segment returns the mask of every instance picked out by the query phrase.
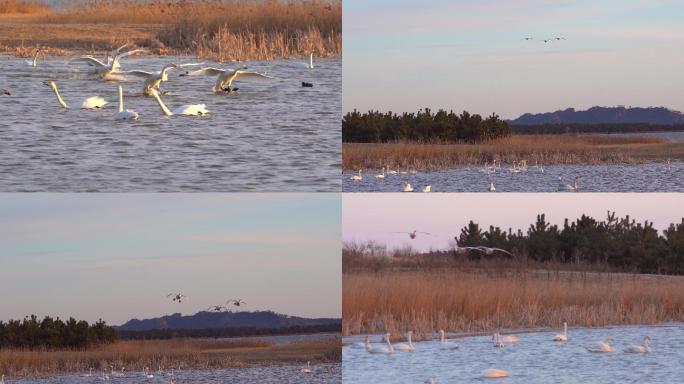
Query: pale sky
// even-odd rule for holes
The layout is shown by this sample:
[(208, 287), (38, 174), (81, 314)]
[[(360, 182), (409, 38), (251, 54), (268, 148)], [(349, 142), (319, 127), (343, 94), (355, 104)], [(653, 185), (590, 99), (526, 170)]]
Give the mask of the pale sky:
[[(312, 317), (341, 317), (340, 194), (103, 194), (5, 194), (0, 195), (0, 320), (19, 319), (31, 314), (78, 318), (93, 321), (101, 317), (110, 324), (118, 325), (132, 318), (148, 318), (177, 312), (191, 314), (231, 298), (241, 298), (248, 303), (244, 310), (271, 310), (285, 314)], [(177, 290), (188, 296), (187, 303), (174, 304), (165, 295)]]
[[(343, 5), (344, 55), (343, 60), (343, 111), (375, 109), (412, 112), (424, 107), (453, 109), (486, 115), (495, 112), (504, 118), (514, 118), (525, 112), (538, 113), (573, 107), (583, 109), (593, 106), (663, 106), (680, 111), (684, 110), (684, 77), (682, 73), (684, 62), (684, 2), (676, 0), (344, 0)], [(540, 39), (557, 36), (568, 40), (545, 44)], [(527, 36), (535, 37), (533, 41), (522, 41)]]
[[(665, 229), (672, 223), (680, 223), (684, 215), (684, 194), (670, 193), (644, 194), (620, 193), (561, 194), (541, 193), (514, 193), (498, 194), (476, 193), (425, 194), (377, 193), (346, 193), (342, 199), (342, 237), (344, 242), (354, 242), (358, 244), (374, 241), (381, 245), (387, 245), (389, 249), (411, 246), (414, 250), (448, 249), (451, 241), (472, 219), (485, 231), (490, 225), (499, 226), (502, 230), (521, 229), (525, 232), (536, 220), (537, 214), (544, 213), (548, 222), (562, 226), (565, 217), (573, 220), (585, 214), (604, 221), (608, 210), (615, 211), (618, 217), (629, 215), (638, 222), (652, 221), (659, 230)], [(411, 231), (415, 230), (431, 233), (410, 240), (407, 234), (396, 234), (391, 232)]]

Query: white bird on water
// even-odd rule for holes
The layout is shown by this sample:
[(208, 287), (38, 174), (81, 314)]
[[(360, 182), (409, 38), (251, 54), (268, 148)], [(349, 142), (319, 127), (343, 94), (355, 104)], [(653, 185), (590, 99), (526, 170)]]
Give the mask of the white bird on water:
[(375, 175), (375, 178), (378, 179), (384, 179), (386, 175), (385, 174), (385, 168), (383, 167), (380, 174)]
[(582, 176), (578, 176), (574, 178), (571, 184), (568, 184), (564, 183), (564, 178), (563, 176), (559, 176), (559, 185), (558, 190), (561, 191), (565, 190), (578, 192), (580, 187), (579, 186), (579, 180), (580, 180)]
[(138, 77), (144, 79), (143, 95), (150, 96), (152, 89), (160, 90), (161, 83), (168, 81), (168, 71), (177, 68), (181, 68), (191, 66), (198, 66), (205, 63), (191, 63), (179, 64), (171, 63), (162, 67), (161, 71), (152, 71), (154, 72), (139, 70), (133, 70), (120, 72), (118, 73), (124, 76), (129, 75)]
[(508, 372), (503, 370), (497, 369), (487, 369), (482, 375), (486, 378), (504, 378), (509, 376)]
[(390, 334), (388, 333), (384, 336), (385, 342), (386, 340), (387, 347), (383, 346), (374, 347), (369, 342), (367, 345), (367, 350), (369, 353), (378, 354), (382, 354), (389, 355), (394, 353), (395, 351), (390, 341)]
[(146, 51), (143, 49), (137, 49), (130, 51), (116, 54), (110, 63), (104, 63), (97, 59), (91, 56), (83, 56), (74, 60), (84, 62), (90, 66), (95, 67), (95, 72), (102, 78), (106, 80), (118, 80), (121, 73), (119, 70), (121, 66), (119, 60), (125, 57)]
[(205, 115), (210, 112), (206, 109), (206, 104), (188, 104), (180, 106), (175, 108), (173, 112), (168, 109), (161, 99), (159, 92), (155, 89), (151, 89), (151, 94), (155, 99), (166, 116), (182, 115), (191, 116)]
[(40, 47), (39, 49), (38, 47), (35, 52), (32, 60), (28, 60), (27, 59), (26, 64), (32, 67), (37, 67), (37, 63), (38, 57), (41, 51)]
[(553, 341), (564, 342), (565, 342), (568, 340), (567, 329), (567, 322), (564, 322), (564, 330), (563, 334), (558, 334), (554, 336)]
[(489, 179), (488, 188), (488, 192), (495, 192), (496, 190), (495, 186), (490, 173), (489, 175), (488, 173), (488, 181)]
[(423, 188), (423, 193), (430, 193), (431, 191), (431, 185), (428, 185)]
[(494, 333), (492, 337), (492, 339), (494, 342), (495, 349), (496, 348), (501, 348), (505, 347), (505, 344), (501, 341), (499, 333)]
[(413, 332), (408, 330), (407, 335), (407, 343), (401, 343), (394, 345), (394, 349), (397, 350), (402, 350), (411, 351), (415, 350), (415, 346), (412, 343), (412, 336)]
[(354, 181), (362, 181), (363, 179), (363, 178), (361, 174), (362, 170), (358, 170), (358, 174), (356, 175), (351, 176), (351, 178), (350, 179)]
[(185, 73), (180, 76), (196, 76), (201, 75), (216, 76), (217, 78), (216, 82), (213, 88), (212, 88), (215, 93), (229, 93), (236, 92), (239, 88), (231, 88), (232, 82), (241, 78), (250, 79), (273, 79), (273, 77), (263, 74), (243, 69), (221, 69), (208, 67)]
[[(82, 102), (81, 108), (86, 109), (99, 109), (103, 108), (107, 101), (103, 98), (99, 96), (93, 96), (86, 99)], [(61, 107), (66, 109), (69, 108), (68, 104), (63, 100), (58, 90), (55, 82), (51, 80), (44, 80), (43, 84), (50, 87), (54, 92)]]
[(445, 331), (443, 330), (439, 330), (440, 336), (440, 343), (442, 347), (442, 348), (456, 350), (454, 349), (459, 349), (459, 345), (445, 338)]
[(653, 352), (653, 350), (650, 344), (650, 337), (648, 336), (644, 336), (643, 341), (643, 345), (636, 345), (630, 346), (623, 351), (626, 353), (649, 353)]
[(120, 84), (118, 87), (119, 97), (119, 108), (118, 112), (114, 116), (114, 120), (136, 120), (140, 117), (137, 112), (130, 110), (124, 110), (123, 95), (123, 88)]
[(413, 192), (414, 190), (410, 183), (406, 182), (404, 185), (403, 192)]
[(302, 368), (301, 368), (300, 372), (305, 373), (312, 373), (312, 370), (310, 365), (310, 361), (307, 361), (307, 366)]
[(603, 341), (587, 347), (588, 352), (600, 353), (613, 352), (615, 351), (614, 347), (609, 344), (613, 341), (613, 336), (610, 336)]
[(519, 343), (519, 338), (513, 335), (503, 335), (503, 336), (499, 334), (499, 339), (505, 344), (515, 344)]

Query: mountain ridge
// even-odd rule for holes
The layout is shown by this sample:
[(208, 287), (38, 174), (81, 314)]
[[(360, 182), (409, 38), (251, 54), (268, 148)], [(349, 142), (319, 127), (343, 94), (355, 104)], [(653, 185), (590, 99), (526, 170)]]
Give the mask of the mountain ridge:
[(569, 124), (603, 124), (642, 123), (660, 125), (673, 125), (684, 124), (684, 113), (663, 107), (626, 107), (622, 106), (610, 107), (605, 107), (595, 106), (585, 110), (578, 110), (571, 108), (538, 114), (526, 113), (515, 119), (507, 120), (508, 124), (515, 125)]

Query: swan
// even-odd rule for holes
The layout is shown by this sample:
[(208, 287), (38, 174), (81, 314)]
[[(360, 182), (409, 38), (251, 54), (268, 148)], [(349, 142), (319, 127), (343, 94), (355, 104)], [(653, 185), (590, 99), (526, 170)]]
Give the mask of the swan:
[(32, 67), (37, 67), (37, 60), (41, 50), (40, 48), (37, 48), (35, 52), (32, 60), (28, 60), (27, 59), (26, 64)]
[[(103, 98), (99, 96), (93, 96), (84, 100), (80, 108), (87, 109), (98, 109), (103, 108), (107, 101)], [(59, 103), (62, 108), (70, 108), (67, 104), (62, 98), (58, 90), (55, 82), (51, 80), (46, 80), (42, 83), (51, 88), (55, 94)]]
[(408, 234), (410, 239), (412, 239), (412, 240), (416, 238), (418, 233), (427, 235), (431, 235), (430, 233), (424, 232), (420, 232), (416, 230), (411, 231), (413, 232), (391, 232), (393, 233)]
[(430, 193), (431, 191), (431, 185), (428, 185), (424, 187), (423, 190), (424, 193)]
[(307, 366), (303, 368), (301, 368), (300, 372), (305, 373), (311, 373), (312, 371), (310, 365), (310, 361), (307, 361)]
[(669, 157), (667, 160), (667, 171), (670, 172), (672, 171), (671, 163), (671, 159)]
[(145, 379), (153, 379), (154, 377), (155, 376), (149, 373), (149, 369), (148, 367), (144, 367), (143, 371), (143, 375)]
[[(89, 373), (87, 374), (82, 374), (81, 377), (92, 377), (92, 373), (93, 369), (91, 368), (89, 368)], [(0, 384), (3, 384), (2, 380), (1, 382), (0, 380)]]
[(437, 384), (437, 382), (435, 378), (434, 377), (430, 377), (432, 378), (427, 379), (422, 383), (424, 384)]
[(386, 172), (387, 174), (394, 175), (398, 174), (399, 173), (395, 170), (390, 170), (390, 167), (388, 166), (386, 166), (387, 171)]
[(1, 90), (0, 88), (0, 94), (4, 95), (11, 96), (11, 94), (10, 90), (2, 88)]
[(404, 185), (403, 192), (413, 192), (413, 188), (410, 183), (405, 183)]
[(495, 369), (487, 369), (482, 375), (486, 378), (504, 378), (509, 376), (508, 372), (503, 370)]
[(505, 347), (505, 344), (500, 340), (500, 336), (499, 333), (494, 333), (492, 337), (492, 339), (494, 342), (495, 349), (496, 348), (501, 348)]
[(613, 340), (613, 336), (609, 336), (608, 338), (601, 342), (595, 344), (587, 348), (588, 352), (600, 353), (609, 352), (613, 352), (616, 350), (610, 344)]
[(152, 88), (151, 93), (159, 105), (166, 116), (182, 115), (191, 116), (204, 115), (209, 113), (204, 104), (183, 105), (176, 108), (171, 112), (162, 101), (158, 91)]
[(489, 179), (488, 188), (488, 192), (496, 192), (496, 189), (494, 183), (492, 179), (491, 174), (489, 174)]
[(388, 332), (386, 335), (385, 333), (385, 340), (387, 344), (387, 347), (382, 346), (378, 347), (373, 347), (369, 342), (367, 345), (367, 350), (369, 353), (378, 354), (382, 354), (389, 355), (394, 353), (394, 349), (389, 339), (390, 335)]
[(150, 97), (152, 89), (160, 90), (160, 83), (168, 81), (168, 71), (177, 68), (181, 68), (191, 66), (197, 66), (205, 63), (193, 63), (179, 64), (171, 63), (162, 67), (161, 71), (156, 71), (152, 72), (140, 70), (123, 71), (117, 73), (124, 76), (129, 75), (138, 77), (144, 79), (145, 83), (144, 82), (143, 94)]
[(578, 192), (579, 190), (579, 180), (581, 179), (581, 175), (574, 178), (572, 183), (570, 184), (566, 184), (563, 182), (564, 178), (563, 176), (559, 176), (559, 185), (558, 190), (560, 191), (565, 190)]
[(143, 49), (137, 49), (130, 51), (116, 54), (110, 63), (104, 63), (97, 59), (91, 56), (83, 56), (74, 60), (84, 62), (90, 66), (95, 67), (95, 72), (102, 78), (106, 80), (114, 80), (118, 79), (117, 75), (120, 75), (119, 69), (121, 68), (119, 60), (127, 56), (146, 51)]
[(553, 341), (564, 342), (565, 342), (568, 340), (567, 331), (567, 322), (564, 322), (564, 330), (563, 334), (558, 334), (554, 336)]
[(453, 342), (452, 342), (445, 338), (445, 331), (443, 330), (439, 330), (440, 336), (440, 342), (442, 347), (448, 349), (453, 349), (451, 350), (459, 349), (459, 345)]
[(309, 58), (309, 62), (307, 66), (308, 69), (312, 69), (314, 68), (313, 59), (313, 52), (311, 52)]
[(117, 120), (136, 120), (140, 117), (137, 112), (130, 110), (124, 110), (123, 97), (123, 88), (120, 84), (118, 88), (119, 96), (119, 111), (113, 116)]
[(408, 330), (407, 335), (407, 339), (408, 337), (407, 343), (401, 343), (394, 345), (394, 349), (397, 350), (404, 350), (411, 351), (415, 350), (415, 346), (412, 343), (412, 336), (413, 332)]
[(354, 181), (362, 181), (363, 179), (363, 177), (361, 175), (362, 170), (358, 170), (358, 175), (351, 176), (351, 178), (350, 179)]
[(222, 93), (220, 92), (229, 93), (236, 92), (239, 88), (231, 88), (232, 82), (240, 78), (268, 79), (272, 79), (274, 78), (257, 72), (249, 71), (242, 69), (235, 70), (233, 69), (220, 69), (208, 67), (185, 73), (180, 76), (193, 76), (202, 75), (217, 76), (216, 82), (213, 88), (212, 88), (215, 93)]
[(513, 335), (505, 335), (503, 336), (499, 335), (500, 340), (504, 343), (507, 344), (515, 344), (519, 343), (519, 338)]
[(643, 345), (636, 345), (630, 346), (623, 351), (626, 353), (649, 353), (653, 352), (653, 350), (650, 344), (650, 337), (648, 336), (644, 336), (643, 341)]
[(376, 175), (375, 176), (376, 179), (384, 179), (385, 177), (385, 169), (383, 166), (381, 173)]

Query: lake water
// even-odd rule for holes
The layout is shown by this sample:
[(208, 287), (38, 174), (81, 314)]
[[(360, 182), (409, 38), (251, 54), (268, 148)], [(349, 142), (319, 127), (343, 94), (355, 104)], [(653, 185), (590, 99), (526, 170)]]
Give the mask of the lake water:
[[(312, 373), (301, 373), (300, 370), (304, 365), (288, 366), (220, 369), (216, 370), (183, 370), (174, 372), (176, 383), (201, 384), (231, 383), (250, 384), (276, 383), (281, 384), (333, 384), (342, 383), (340, 364), (324, 364), (312, 365)], [(92, 377), (85, 377), (85, 374), (59, 376), (47, 379), (5, 379), (5, 384), (16, 383), (71, 384), (81, 384), (100, 383), (104, 381), (100, 372), (93, 372)], [(170, 383), (171, 377), (166, 371), (161, 377), (156, 371), (151, 373), (156, 377), (152, 379), (145, 379), (142, 372), (129, 372), (122, 377), (116, 376), (110, 377), (106, 382), (127, 384), (146, 383)]]
[(284, 345), (299, 342), (323, 341), (339, 339), (341, 334), (340, 333), (320, 333), (312, 334), (290, 335), (275, 335), (255, 336), (239, 337), (203, 339), (204, 341), (213, 342), (221, 342), (230, 341), (234, 342), (243, 341), (250, 341), (259, 340), (270, 344), (279, 345)]
[[(563, 185), (570, 184), (575, 177), (580, 176), (579, 185), (579, 192), (684, 192), (684, 162), (673, 162), (670, 167), (663, 163), (657, 163), (605, 165), (545, 165), (543, 173), (534, 166), (529, 166), (527, 172), (519, 173), (511, 173), (509, 169), (511, 165), (504, 165), (491, 176), (497, 192), (569, 192), (560, 188), (559, 176), (563, 176), (566, 180)], [(444, 171), (386, 175), (385, 179), (377, 179), (373, 177), (381, 171), (370, 170), (362, 173), (363, 181), (354, 181), (350, 179), (356, 172), (344, 171), (342, 187), (344, 192), (403, 192), (404, 181), (410, 183), (416, 192), (421, 192), (424, 186), (431, 185), (432, 192), (487, 192), (488, 178), (481, 168), (471, 167), (459, 167)]]
[[(207, 61), (206, 66), (225, 68), (247, 67), (277, 78), (269, 81), (235, 81), (232, 86), (241, 88), (237, 94), (217, 95), (211, 91), (215, 78), (210, 76), (180, 77), (181, 69), (170, 72), (169, 81), (161, 84), (162, 91), (169, 92), (163, 99), (170, 109), (185, 104), (205, 103), (211, 114), (204, 116), (164, 116), (153, 98), (142, 96), (142, 81), (134, 78), (124, 83), (124, 108), (137, 111), (141, 118), (135, 122), (116, 122), (112, 117), (118, 109), (118, 83), (101, 81), (83, 64), (68, 64), (64, 58), (41, 61), (35, 69), (25, 64), (25, 60), (0, 55), (0, 88), (9, 88), (13, 95), (0, 97), (3, 116), (0, 122), (0, 191), (105, 191), (110, 192), (159, 191), (338, 191), (341, 153), (341, 59), (318, 59), (312, 71), (298, 65), (306, 60), (282, 60), (271, 62), (219, 63)], [(192, 58), (159, 57), (123, 58), (122, 69), (160, 70), (163, 65), (172, 61), (193, 62)], [(86, 97), (100, 95), (110, 102), (100, 111), (81, 110), (79, 105)], [(62, 96), (72, 108), (67, 110), (60, 108), (52, 91), (41, 82), (54, 78)], [(313, 88), (302, 88), (301, 82), (313, 83)]]
[[(552, 341), (553, 336), (560, 332), (545, 332), (518, 334), (519, 344), (506, 346), (499, 349), (494, 347), (490, 336), (460, 338), (455, 340), (460, 346), (460, 350), (444, 350), (438, 342), (426, 342), (414, 343), (416, 350), (411, 352), (399, 351), (390, 356), (370, 354), (362, 347), (351, 345), (343, 348), (343, 375), (345, 384), (387, 383), (398, 384), (419, 384), (432, 377), (439, 383), (499, 382), (508, 383), (672, 383), (681, 382), (682, 363), (684, 359), (684, 324), (667, 326), (635, 326), (595, 329), (569, 329), (569, 340), (566, 344)], [(590, 353), (585, 347), (603, 340), (611, 334), (614, 338), (615, 353)], [(650, 336), (653, 352), (648, 354), (629, 354), (622, 351), (629, 345), (641, 345), (644, 335)], [(501, 379), (488, 379), (483, 377), (483, 371), (494, 368), (508, 371), (509, 377)], [(379, 336), (374, 336), (375, 342), (379, 342)]]

